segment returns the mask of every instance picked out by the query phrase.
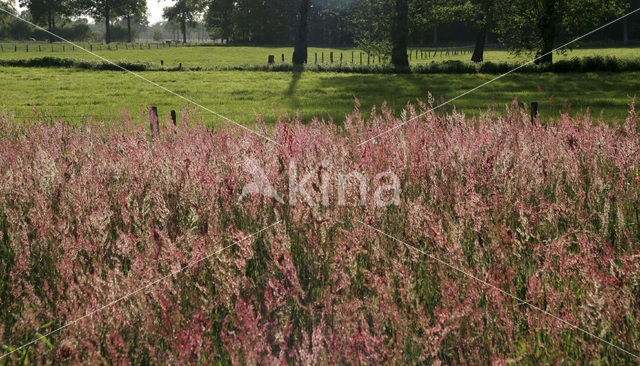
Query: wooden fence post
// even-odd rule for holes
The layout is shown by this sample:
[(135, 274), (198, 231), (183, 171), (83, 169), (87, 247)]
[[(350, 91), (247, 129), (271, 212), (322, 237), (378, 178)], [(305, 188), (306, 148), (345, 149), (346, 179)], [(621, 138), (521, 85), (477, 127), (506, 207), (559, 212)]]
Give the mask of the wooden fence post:
[(330, 55), (330, 63), (333, 64), (334, 62), (333, 52), (331, 50)]
[(354, 51), (352, 51), (352, 57), (351, 64), (355, 63), (354, 62)]
[(275, 56), (273, 55), (269, 55), (268, 58), (268, 64), (270, 65), (274, 64), (275, 60)]
[(538, 117), (538, 102), (532, 102), (531, 105), (531, 123), (535, 125)]
[(157, 137), (159, 134), (159, 127), (158, 110), (156, 106), (151, 106), (149, 110), (150, 123), (150, 127), (153, 137)]
[(318, 62), (318, 56), (316, 51), (315, 56), (315, 64), (319, 63)]
[(175, 110), (171, 110), (170, 115), (171, 113), (171, 119), (174, 126), (175, 128), (177, 125), (177, 119), (176, 112)]
[(282, 62), (283, 64), (285, 61), (285, 57), (284, 52), (281, 56)]
[(321, 63), (324, 64), (324, 52), (321, 52)]

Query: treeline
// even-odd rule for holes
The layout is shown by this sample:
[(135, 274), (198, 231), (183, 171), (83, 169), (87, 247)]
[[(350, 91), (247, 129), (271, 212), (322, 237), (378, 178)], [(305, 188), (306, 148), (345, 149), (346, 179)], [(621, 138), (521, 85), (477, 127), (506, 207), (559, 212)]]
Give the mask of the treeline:
[[(19, 5), (26, 10), (21, 16), (47, 29), (50, 33), (32, 30), (29, 26), (6, 15), (0, 16), (0, 38), (25, 39), (29, 38), (57, 40), (51, 33), (78, 40), (102, 38), (108, 43), (112, 41), (132, 41), (141, 30), (160, 42), (166, 35), (165, 29), (172, 28), (186, 43), (190, 30), (206, 31), (211, 39), (228, 44), (275, 45), (297, 45), (302, 59), (306, 60), (304, 48), (309, 44), (332, 46), (357, 46), (371, 54), (378, 55), (392, 60), (394, 55), (405, 59), (407, 45), (475, 44), (474, 61), (482, 61), (487, 42), (498, 43), (517, 52), (529, 52), (545, 57), (542, 61), (549, 62), (553, 56), (546, 54), (559, 44), (627, 12), (640, 7), (640, 0), (351, 0), (172, 0), (164, 9), (162, 26), (148, 27), (146, 0), (18, 0)], [(590, 36), (587, 40), (604, 42), (615, 40), (625, 44), (640, 39), (640, 12)], [(77, 19), (89, 16), (101, 24), (102, 31)], [(0, 6), (15, 13), (16, 9), (7, 0), (0, 0)]]

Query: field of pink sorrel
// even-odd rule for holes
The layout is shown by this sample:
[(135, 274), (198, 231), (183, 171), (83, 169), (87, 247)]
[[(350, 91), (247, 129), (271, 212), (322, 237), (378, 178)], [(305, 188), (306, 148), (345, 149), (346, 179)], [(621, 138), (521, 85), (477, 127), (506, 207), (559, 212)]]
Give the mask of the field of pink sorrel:
[[(322, 120), (303, 125), (295, 117), (263, 129), (278, 145), (238, 128), (210, 132), (192, 112), (186, 110), (176, 130), (163, 121), (159, 136), (152, 138), (147, 128), (128, 121), (79, 125), (47, 121), (26, 125), (5, 113), (0, 123), (0, 364), (28, 363), (45, 364), (376, 364), (635, 363), (640, 350), (640, 115), (631, 104), (628, 118), (613, 126), (598, 124), (590, 117), (566, 117), (541, 125), (532, 125), (526, 112), (514, 104), (499, 117), (468, 117), (455, 113), (443, 116), (429, 114), (364, 146), (359, 143), (401, 122), (386, 108), (364, 113), (357, 109), (339, 126)], [(428, 109), (423, 103), (401, 113), (405, 120)]]

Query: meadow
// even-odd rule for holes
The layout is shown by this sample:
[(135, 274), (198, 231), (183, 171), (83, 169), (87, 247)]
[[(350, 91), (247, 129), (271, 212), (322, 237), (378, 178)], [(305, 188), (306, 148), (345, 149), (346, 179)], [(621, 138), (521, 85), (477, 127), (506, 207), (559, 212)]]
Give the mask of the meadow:
[[(269, 55), (274, 55), (276, 63), (281, 63), (283, 53), (286, 61), (290, 63), (293, 51), (293, 47), (197, 46), (165, 46), (158, 44), (141, 45), (133, 44), (126, 45), (120, 44), (117, 50), (115, 44), (108, 46), (101, 44), (90, 44), (81, 42), (77, 45), (90, 49), (96, 54), (113, 61), (124, 61), (150, 64), (160, 66), (161, 60), (164, 61), (166, 67), (177, 67), (181, 62), (184, 68), (213, 68), (221, 66), (267, 64)], [(72, 50), (72, 45), (57, 43), (1, 43), (0, 59), (25, 59), (49, 56), (94, 61), (96, 57), (79, 49)], [(408, 49), (412, 55), (411, 64), (417, 64), (435, 61), (439, 62), (451, 60), (469, 61), (471, 57), (472, 47), (416, 47)], [(557, 60), (593, 56), (613, 56), (624, 59), (639, 58), (637, 48), (617, 48), (579, 48), (554, 55)], [(361, 50), (354, 48), (325, 48), (309, 47), (308, 52), (310, 64), (315, 63), (315, 55), (318, 55), (318, 63), (322, 63), (323, 53), (325, 64), (329, 62), (330, 53), (334, 52), (334, 62), (339, 62), (341, 52), (345, 63), (351, 63), (353, 53), (354, 64), (359, 64)], [(526, 62), (534, 57), (526, 54), (515, 55), (503, 49), (488, 49), (485, 53), (485, 61), (498, 62)], [(416, 59), (415, 50), (429, 51), (430, 57), (418, 54)], [(370, 60), (371, 64), (380, 64), (378, 58), (371, 56)], [(363, 64), (367, 64), (367, 55), (363, 52)], [(13, 51), (17, 45), (17, 52)], [(25, 51), (28, 46), (29, 52)]]
[[(315, 116), (341, 123), (354, 106), (356, 97), (366, 110), (385, 102), (393, 109), (400, 110), (409, 102), (427, 99), (430, 91), (437, 101), (448, 100), (493, 78), (497, 75), (469, 74), (454, 75), (444, 74), (354, 74), (344, 73), (217, 71), (213, 72), (140, 72), (141, 75), (232, 119), (249, 125), (255, 123), (255, 113), (262, 114), (269, 124), (287, 114), (299, 113), (303, 120), (308, 121)], [(0, 67), (0, 84), (12, 86), (0, 89), (0, 104), (19, 118), (30, 120), (34, 118), (33, 105), (37, 106), (41, 114), (80, 122), (89, 118), (106, 119), (119, 116), (127, 108), (134, 117), (151, 105), (158, 106), (163, 117), (172, 109), (181, 110), (186, 102), (124, 72), (110, 71), (94, 71), (60, 68), (30, 68)], [(522, 103), (539, 102), (542, 120), (559, 116), (559, 112), (585, 113), (588, 107), (596, 119), (609, 121), (625, 119), (631, 98), (640, 94), (640, 72), (629, 73), (570, 73), (514, 74), (499, 80), (452, 103), (442, 111), (451, 111), (453, 107), (470, 115), (485, 113), (489, 106), (500, 112), (516, 98)], [(213, 126), (219, 126), (219, 119), (202, 111), (202, 116)]]
[[(239, 128), (208, 130), (189, 109), (176, 129), (163, 125), (158, 136), (151, 137), (147, 126), (124, 117), (118, 125), (96, 122), (80, 126), (49, 119), (26, 125), (4, 114), (0, 118), (0, 342), (3, 364), (74, 364), (443, 364), (634, 364), (640, 352), (640, 150), (640, 116), (633, 105), (625, 121), (612, 127), (589, 118), (563, 117), (546, 126), (530, 123), (527, 111), (514, 105), (498, 117), (467, 118), (459, 113), (440, 115), (429, 112), (405, 127), (365, 145), (358, 144), (402, 122), (388, 110), (352, 111), (339, 129), (334, 124), (290, 118), (277, 123), (269, 134), (275, 144)], [(259, 169), (285, 201), (245, 191)], [(341, 204), (339, 175), (358, 171), (367, 184), (359, 189), (358, 181), (348, 181)], [(291, 200), (291, 177), (307, 180), (297, 202)], [(404, 113), (411, 118), (427, 110), (432, 104), (411, 105)]]

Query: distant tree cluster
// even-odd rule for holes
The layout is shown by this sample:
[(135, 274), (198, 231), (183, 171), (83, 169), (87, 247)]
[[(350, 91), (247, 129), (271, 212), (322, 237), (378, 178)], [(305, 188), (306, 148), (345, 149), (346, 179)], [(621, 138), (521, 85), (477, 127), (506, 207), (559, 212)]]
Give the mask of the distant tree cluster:
[[(0, 38), (21, 40), (30, 39), (42, 40), (47, 39), (52, 42), (59, 40), (54, 34), (69, 40), (85, 40), (93, 38), (93, 31), (86, 20), (80, 18), (84, 16), (89, 16), (98, 21), (104, 22), (104, 40), (109, 44), (114, 38), (113, 30), (116, 29), (115, 40), (131, 42), (137, 33), (132, 24), (146, 23), (146, 0), (18, 0), (17, 3), (27, 10), (21, 16), (43, 27), (46, 31), (33, 29), (26, 23), (18, 20), (6, 14), (0, 14)], [(0, 7), (16, 14), (17, 10), (14, 6), (12, 1), (0, 0)]]

